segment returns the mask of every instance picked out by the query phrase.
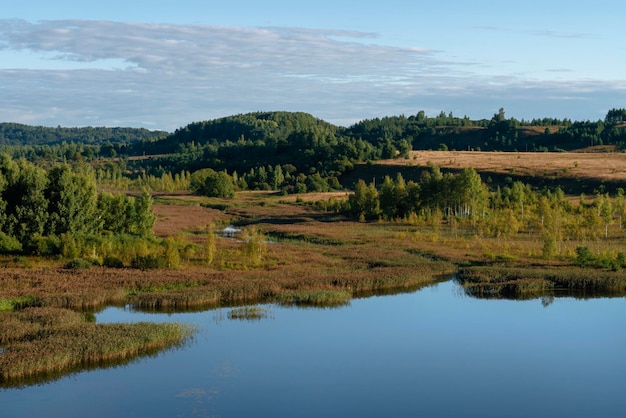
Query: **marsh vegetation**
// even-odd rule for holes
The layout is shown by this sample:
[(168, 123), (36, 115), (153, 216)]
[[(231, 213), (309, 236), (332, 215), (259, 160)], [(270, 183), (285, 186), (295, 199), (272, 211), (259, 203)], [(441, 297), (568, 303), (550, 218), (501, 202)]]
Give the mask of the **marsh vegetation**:
[[(71, 164), (40, 160), (36, 151), (24, 153), (36, 163), (3, 155), (0, 160), (0, 342), (0, 379), (5, 386), (29, 379), (44, 379), (78, 368), (102, 366), (114, 360), (126, 360), (186, 341), (191, 330), (177, 325), (147, 324), (103, 326), (89, 322), (89, 314), (110, 306), (126, 306), (145, 311), (184, 311), (236, 305), (229, 314), (236, 319), (256, 319), (264, 314), (247, 305), (262, 303), (304, 306), (343, 306), (356, 296), (420, 289), (440, 276), (455, 273), (467, 292), (478, 297), (551, 297), (563, 291), (623, 295), (626, 289), (626, 249), (624, 234), (623, 154), (614, 153), (605, 158), (578, 153), (541, 153), (500, 153), (431, 151), (411, 151), (411, 142), (401, 136), (413, 131), (413, 149), (418, 141), (451, 138), (512, 141), (521, 126), (501, 115), (470, 127), (467, 121), (442, 115), (437, 118), (412, 117), (363, 122), (345, 131), (305, 115), (278, 113), (244, 115), (210, 123), (195, 124), (170, 136), (124, 148), (170, 152), (152, 157), (92, 159), (70, 158)], [(519, 144), (561, 138), (572, 146), (590, 127), (554, 120), (547, 130), (527, 129)], [(609, 120), (597, 140), (612, 141), (613, 152), (623, 145), (624, 126)], [(392, 125), (399, 129), (382, 142), (376, 133)], [(231, 224), (239, 231), (233, 238), (216, 233)], [(453, 134), (437, 123), (446, 120), (462, 130)], [(230, 138), (224, 127), (235, 127), (241, 138)], [(245, 163), (231, 159), (240, 151), (250, 158)]]

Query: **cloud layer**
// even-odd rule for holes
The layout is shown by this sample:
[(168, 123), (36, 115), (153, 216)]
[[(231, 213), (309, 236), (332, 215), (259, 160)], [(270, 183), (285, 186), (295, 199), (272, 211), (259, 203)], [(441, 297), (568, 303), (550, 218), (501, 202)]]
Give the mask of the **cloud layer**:
[(70, 20), (34, 22), (0, 20), (0, 50), (28, 52), (61, 61), (65, 67), (56, 62), (52, 70), (43, 65), (25, 67), (9, 62), (0, 63), (0, 120), (35, 124), (77, 126), (89, 125), (134, 126), (172, 130), (193, 121), (258, 110), (282, 110), (305, 111), (335, 123), (348, 124), (364, 118), (405, 113), (452, 111), (476, 117), (486, 117), (503, 105), (510, 116), (525, 117), (524, 109), (532, 109), (536, 116), (566, 116), (577, 119), (577, 114), (550, 111), (550, 105), (563, 107), (572, 102), (583, 103), (589, 118), (626, 98), (624, 81), (603, 82), (590, 80), (562, 83), (528, 79), (519, 75), (481, 76), (479, 63), (459, 62), (444, 58), (444, 53), (424, 48), (400, 48), (376, 44), (376, 34), (350, 31), (275, 27), (255, 28), (152, 24)]

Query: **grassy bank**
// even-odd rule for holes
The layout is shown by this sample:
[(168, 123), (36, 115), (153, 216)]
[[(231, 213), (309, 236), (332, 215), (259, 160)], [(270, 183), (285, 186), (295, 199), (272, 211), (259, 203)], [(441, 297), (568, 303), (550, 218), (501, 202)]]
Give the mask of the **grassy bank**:
[[(245, 195), (242, 199), (224, 203), (221, 210), (191, 206), (193, 216), (183, 215), (190, 206), (183, 196), (179, 206), (170, 202), (156, 229), (159, 233), (176, 234), (178, 241), (191, 243), (195, 250), (182, 257), (178, 268), (145, 270), (96, 266), (86, 269), (67, 269), (64, 260), (24, 257), (19, 260), (9, 257), (0, 262), (0, 324), (0, 385), (7, 386), (43, 381), (74, 371), (126, 361), (178, 344), (190, 335), (190, 330), (175, 324), (96, 324), (89, 321), (91, 313), (110, 305), (130, 305), (142, 310), (179, 311), (205, 309), (209, 307), (275, 303), (316, 306), (335, 306), (347, 303), (352, 297), (401, 289), (412, 290), (432, 283), (435, 276), (454, 273), (455, 264), (422, 255), (411, 240), (398, 241), (396, 229), (384, 224), (365, 224), (347, 221), (329, 222), (325, 214), (303, 205), (280, 201), (281, 196), (263, 195)], [(202, 249), (206, 240), (205, 223), (214, 217), (224, 225), (233, 222), (240, 226), (254, 225), (270, 238), (262, 260), (254, 265), (246, 261), (246, 242), (216, 236), (215, 260), (208, 265)], [(265, 314), (257, 310), (234, 307), (230, 316), (234, 319), (257, 319)]]
[(0, 385), (5, 386), (42, 381), (54, 378), (69, 371), (103, 366), (128, 361), (138, 356), (152, 353), (165, 348), (180, 344), (191, 335), (192, 330), (188, 327), (177, 324), (138, 323), (134, 324), (97, 324), (88, 322), (85, 315), (64, 309), (54, 308), (27, 308), (12, 314), (6, 313), (0, 314), (0, 344), (5, 348), (0, 358)]
[[(142, 324), (121, 324), (101, 325), (88, 321), (88, 314), (110, 305), (129, 305), (142, 310), (179, 311), (204, 309), (217, 306), (235, 306), (230, 315), (234, 319), (257, 319), (265, 314), (261, 311), (235, 307), (260, 303), (319, 306), (335, 306), (347, 303), (354, 297), (419, 289), (459, 270), (459, 278), (469, 294), (481, 297), (524, 297), (550, 295), (563, 289), (594, 293), (610, 292), (621, 294), (626, 288), (626, 272), (574, 266), (575, 249), (590, 242), (561, 241), (551, 259), (542, 258), (542, 244), (539, 233), (533, 230), (506, 237), (488, 235), (468, 223), (458, 222), (407, 219), (364, 223), (350, 220), (301, 198), (264, 193), (243, 193), (234, 200), (199, 199), (174, 195), (157, 212), (156, 233), (162, 237), (174, 237), (181, 250), (178, 268), (141, 270), (129, 268), (92, 267), (88, 269), (66, 269), (64, 260), (25, 257), (0, 259), (0, 339), (0, 377), (3, 385), (23, 384), (31, 379), (46, 379), (79, 369), (101, 366), (113, 361), (126, 361), (179, 343), (189, 336), (189, 330), (178, 325)], [(211, 260), (207, 261), (207, 222), (223, 227), (232, 224), (240, 228), (254, 228), (263, 232), (268, 241), (260, 259), (251, 262), (245, 240), (215, 236)], [(608, 237), (593, 242), (594, 254), (626, 253), (622, 231), (613, 225)]]
[(460, 269), (458, 279), (468, 293), (478, 297), (508, 297), (541, 296), (567, 291), (572, 294), (593, 296), (610, 294), (617, 295), (626, 295), (626, 272), (601, 271), (572, 267), (541, 268), (533, 267), (474, 266)]

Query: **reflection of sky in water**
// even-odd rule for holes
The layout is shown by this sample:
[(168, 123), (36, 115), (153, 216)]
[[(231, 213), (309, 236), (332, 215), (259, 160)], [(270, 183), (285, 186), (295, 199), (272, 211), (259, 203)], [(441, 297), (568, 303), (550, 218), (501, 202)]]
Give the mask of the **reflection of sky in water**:
[(253, 416), (294, 417), (465, 416), (486, 417), (619, 416), (626, 406), (623, 392), (626, 308), (624, 298), (579, 300), (564, 297), (548, 301), (479, 300), (465, 296), (452, 281), (409, 294), (352, 300), (350, 306), (333, 309), (301, 309), (259, 304), (270, 313), (264, 320), (229, 320), (227, 308), (198, 313), (172, 314), (149, 314), (109, 308), (97, 315), (98, 321), (176, 321), (196, 324), (199, 331), (187, 346), (140, 360), (128, 366), (77, 374), (53, 383), (19, 390), (0, 391), (0, 402), (7, 416), (35, 416), (45, 412), (47, 416), (203, 416), (244, 417)]

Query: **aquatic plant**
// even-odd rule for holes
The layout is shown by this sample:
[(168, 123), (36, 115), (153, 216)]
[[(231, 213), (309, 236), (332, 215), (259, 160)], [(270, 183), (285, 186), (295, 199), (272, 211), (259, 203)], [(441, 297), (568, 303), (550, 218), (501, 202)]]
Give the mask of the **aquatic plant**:
[(4, 351), (0, 357), (0, 384), (8, 384), (13, 380), (33, 378), (44, 379), (70, 369), (103, 365), (116, 361), (124, 361), (181, 343), (194, 332), (189, 326), (172, 323), (98, 324), (87, 322), (85, 316), (77, 312), (53, 308), (30, 308), (23, 311), (0, 319), (0, 342), (4, 347)]
[(348, 304), (352, 297), (352, 293), (346, 290), (339, 289), (321, 290), (308, 290), (307, 289), (289, 292), (284, 292), (277, 295), (279, 303), (287, 305), (322, 306), (336, 306)]
[(257, 306), (243, 306), (229, 310), (228, 315), (229, 319), (246, 320), (259, 320), (268, 317), (268, 310), (265, 308)]

